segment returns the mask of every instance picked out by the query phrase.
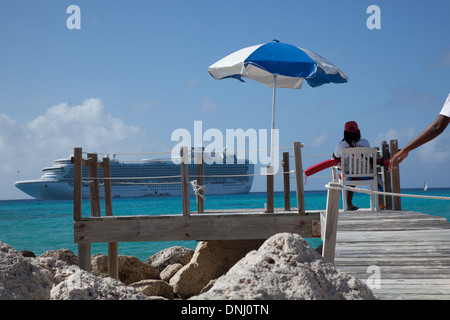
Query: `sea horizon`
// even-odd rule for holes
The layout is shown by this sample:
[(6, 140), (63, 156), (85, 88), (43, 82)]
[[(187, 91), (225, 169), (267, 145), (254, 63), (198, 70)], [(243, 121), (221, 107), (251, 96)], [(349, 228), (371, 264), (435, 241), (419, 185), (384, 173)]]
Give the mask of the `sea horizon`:
[[(12, 199), (10, 200), (0, 200), (0, 241), (8, 244), (17, 250), (30, 250), (37, 256), (48, 250), (68, 249), (77, 254), (78, 247), (73, 241), (73, 200), (47, 200), (25, 199)], [(123, 198), (113, 199), (113, 215), (140, 215), (181, 214), (181, 196), (161, 196), (149, 198)], [(205, 198), (205, 210), (222, 209), (252, 209), (259, 208), (263, 211), (267, 199), (265, 191), (234, 195), (210, 195)], [(166, 248), (181, 245), (195, 250), (198, 241), (162, 241), (156, 242), (119, 243), (119, 254), (133, 256), (145, 261), (152, 255)], [(402, 210), (412, 211), (444, 217), (450, 222), (450, 201), (444, 200), (402, 197)], [(305, 192), (305, 210), (325, 210), (327, 190), (310, 190)], [(450, 197), (450, 188), (430, 188), (425, 192), (419, 188), (404, 188), (400, 192), (422, 196), (433, 196)], [(369, 208), (369, 196), (365, 194), (354, 194), (354, 204), (362, 208)], [(92, 244), (92, 254), (107, 254), (107, 243)], [(275, 208), (284, 208), (284, 196), (282, 191), (275, 191), (274, 196)], [(90, 216), (90, 208), (89, 199), (83, 199), (82, 211), (84, 216)], [(307, 240), (313, 248), (321, 244), (321, 238), (312, 238)], [(296, 194), (294, 190), (290, 193), (291, 209), (296, 207)], [(195, 197), (191, 196), (191, 211), (197, 211)], [(102, 216), (105, 207), (101, 201)]]
[[(22, 201), (26, 200), (37, 201), (60, 201), (58, 200), (41, 200), (33, 198), (15, 198), (13, 199), (0, 199), (0, 202), (5, 201)], [(418, 190), (424, 193), (423, 188), (415, 187), (409, 187), (403, 188), (402, 186), (401, 190)], [(450, 189), (450, 187), (429, 187), (427, 191), (434, 190), (441, 190)], [(178, 196), (173, 196), (161, 195), (163, 196), (151, 197), (137, 197), (132, 199), (149, 198), (153, 198), (176, 197), (180, 197)], [(328, 191), (325, 189), (316, 190), (304, 190), (305, 193), (318, 192), (322, 192), (326, 193)], [(266, 194), (266, 191), (251, 191), (246, 194)], [(274, 191), (275, 194), (284, 194), (284, 190), (277, 190), (279, 191)], [(296, 191), (290, 191), (291, 194), (296, 193)], [(68, 200), (62, 200), (65, 201), (73, 201), (70, 199), (66, 199)], [(219, 196), (223, 196), (225, 195), (221, 195)]]

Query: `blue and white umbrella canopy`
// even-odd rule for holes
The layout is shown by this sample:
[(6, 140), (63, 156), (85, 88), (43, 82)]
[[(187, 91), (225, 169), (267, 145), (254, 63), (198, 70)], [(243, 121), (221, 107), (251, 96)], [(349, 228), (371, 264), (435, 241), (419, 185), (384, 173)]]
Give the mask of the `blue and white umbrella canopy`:
[(229, 55), (218, 61), (209, 67), (208, 71), (214, 79), (218, 80), (230, 78), (234, 78), (244, 82), (243, 78), (247, 78), (252, 79), (273, 88), (272, 126), (271, 157), (271, 166), (273, 166), (273, 137), (275, 118), (275, 106), (276, 88), (285, 88), (300, 89), (304, 80), (312, 87), (317, 87), (327, 83), (347, 83), (348, 79), (342, 71), (331, 63), (315, 53), (299, 47), (274, 40), (273, 42), (248, 47), (237, 51)]
[(209, 73), (217, 80), (228, 78), (235, 78), (242, 81), (242, 78), (247, 78), (255, 80), (264, 84), (270, 87), (274, 87), (274, 76), (276, 76), (276, 87), (281, 88), (287, 88), (300, 89), (304, 79), (312, 87), (317, 87), (327, 83), (347, 83), (348, 79), (343, 72), (331, 63), (313, 52), (296, 46), (279, 42), (275, 40), (272, 42), (248, 47), (237, 51), (229, 55), (215, 63), (208, 68)]

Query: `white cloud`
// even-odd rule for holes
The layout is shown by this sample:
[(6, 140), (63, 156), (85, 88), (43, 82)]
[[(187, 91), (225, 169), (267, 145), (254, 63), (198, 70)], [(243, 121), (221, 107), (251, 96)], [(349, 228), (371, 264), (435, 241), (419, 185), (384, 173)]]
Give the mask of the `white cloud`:
[(419, 88), (413, 88), (409, 86), (403, 85), (396, 88), (392, 91), (392, 97), (388, 104), (391, 106), (416, 106), (416, 105), (428, 107), (433, 107), (435, 104), (435, 100), (434, 95), (428, 92), (424, 91)]
[(194, 78), (190, 78), (187, 82), (186, 89), (186, 93), (187, 91), (189, 93), (193, 91), (199, 86), (200, 82), (198, 79)]
[(107, 111), (100, 99), (91, 98), (76, 106), (69, 106), (66, 102), (48, 108), (45, 112), (28, 123), (21, 124), (5, 114), (0, 114), (0, 173), (3, 179), (0, 183), (0, 198), (6, 198), (5, 193), (15, 191), (14, 184), (17, 171), (21, 171), (20, 178), (25, 179), (37, 178), (41, 175), (43, 167), (52, 164), (55, 159), (69, 156), (74, 147), (82, 147), (84, 151), (106, 153), (134, 153), (155, 151), (152, 147), (152, 141), (143, 129), (136, 126), (125, 124), (123, 120), (115, 117)]
[(450, 48), (446, 48), (448, 49), (443, 52), (439, 52), (435, 59), (430, 62), (429, 66), (433, 69), (447, 68), (450, 67)]
[(135, 114), (142, 115), (149, 110), (153, 108), (154, 108), (154, 103), (151, 101), (147, 99), (143, 100), (140, 100), (135, 103), (132, 107), (132, 112)]
[(29, 139), (29, 136), (25, 129), (19, 125), (12, 119), (8, 116), (4, 114), (0, 114), (0, 172), (8, 172), (14, 170), (14, 166), (17, 161), (21, 160), (16, 158), (21, 154), (17, 151), (27, 145), (26, 141)]
[(202, 112), (215, 112), (219, 110), (219, 105), (215, 102), (209, 99), (207, 99), (202, 101), (197, 111)]
[[(450, 148), (449, 144), (444, 140), (448, 140), (448, 136), (442, 135), (427, 143), (421, 146), (412, 152), (417, 153), (417, 158), (421, 164), (438, 164), (450, 161)], [(419, 133), (414, 128), (410, 128), (403, 131), (399, 131), (391, 128), (385, 133), (379, 135), (376, 139), (376, 144), (380, 145), (383, 140), (388, 142), (393, 139), (397, 139), (399, 142), (399, 147), (404, 146), (416, 137)]]
[(444, 54), (441, 60), (441, 66), (444, 67), (450, 67), (450, 49), (448, 49)]
[(38, 117), (26, 125), (27, 131), (33, 135), (33, 139), (38, 146), (43, 149), (52, 149), (61, 150), (81, 146), (94, 152), (100, 148), (116, 149), (120, 147), (125, 147), (142, 133), (138, 127), (126, 125), (123, 121), (106, 112), (101, 100), (92, 98), (85, 101), (80, 105), (71, 107), (67, 103), (63, 103), (53, 106), (46, 111), (45, 114)]
[(414, 128), (409, 128), (402, 131), (400, 131), (396, 129), (390, 128), (392, 129), (389, 129), (384, 133), (379, 134), (375, 140), (375, 145), (381, 145), (382, 141), (386, 141), (389, 143), (390, 140), (394, 140), (395, 139), (399, 141), (399, 144), (404, 145), (414, 138), (415, 130)]
[(320, 147), (323, 143), (325, 141), (328, 139), (328, 134), (325, 132), (320, 132), (310, 141), (309, 146), (314, 147)]
[(450, 148), (448, 143), (443, 143), (441, 138), (439, 137), (419, 147), (417, 151), (418, 157), (423, 164), (435, 164), (446, 163), (450, 162)]

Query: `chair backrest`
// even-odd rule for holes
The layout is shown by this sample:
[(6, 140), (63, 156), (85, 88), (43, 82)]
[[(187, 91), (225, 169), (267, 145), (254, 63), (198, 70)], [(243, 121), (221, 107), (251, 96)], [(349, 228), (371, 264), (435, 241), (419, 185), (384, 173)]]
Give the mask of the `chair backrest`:
[[(342, 177), (343, 179), (357, 177), (373, 177), (373, 179), (376, 179), (376, 172), (377, 150), (376, 148), (356, 147), (342, 150), (341, 171)], [(342, 169), (342, 164), (345, 166)]]

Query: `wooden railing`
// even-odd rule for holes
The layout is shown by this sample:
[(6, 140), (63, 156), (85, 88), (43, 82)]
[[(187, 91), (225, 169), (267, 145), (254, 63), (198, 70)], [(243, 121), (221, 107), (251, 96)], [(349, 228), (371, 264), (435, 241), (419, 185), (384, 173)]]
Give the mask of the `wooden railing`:
[[(90, 270), (91, 243), (108, 242), (108, 264), (110, 277), (118, 279), (118, 242), (181, 240), (221, 240), (244, 239), (265, 239), (279, 232), (297, 233), (306, 238), (321, 237), (323, 241), (323, 258), (333, 263), (336, 240), (337, 223), (339, 208), (340, 190), (328, 189), (326, 212), (305, 212), (301, 143), (295, 141), (294, 149), (297, 208), (294, 212), (290, 206), (289, 171), (289, 154), (284, 152), (282, 165), (283, 169), (285, 205), (283, 210), (275, 211), (273, 197), (274, 192), (273, 175), (269, 170), (267, 176), (267, 210), (218, 210), (202, 214), (190, 215), (189, 174), (187, 159), (187, 147), (181, 148), (180, 153), (182, 160), (180, 167), (182, 194), (182, 207), (180, 215), (167, 215), (137, 216), (132, 214), (132, 207), (130, 215), (113, 217), (111, 191), (110, 160), (106, 157), (99, 162), (96, 153), (87, 153), (87, 159), (83, 159), (82, 148), (75, 148), (72, 160), (74, 167), (74, 242), (78, 244), (79, 267), (85, 270)], [(82, 217), (82, 167), (87, 167), (89, 178), (90, 217)], [(101, 218), (98, 168), (103, 168), (105, 216)], [(197, 161), (197, 183), (203, 185), (203, 161)], [(204, 213), (203, 199), (198, 196), (197, 213)], [(391, 153), (395, 150), (396, 144), (391, 142)], [(399, 172), (392, 172), (394, 182)], [(393, 188), (399, 188), (399, 183), (393, 183)], [(394, 200), (394, 208), (400, 209)], [(386, 199), (386, 209), (390, 205)]]

